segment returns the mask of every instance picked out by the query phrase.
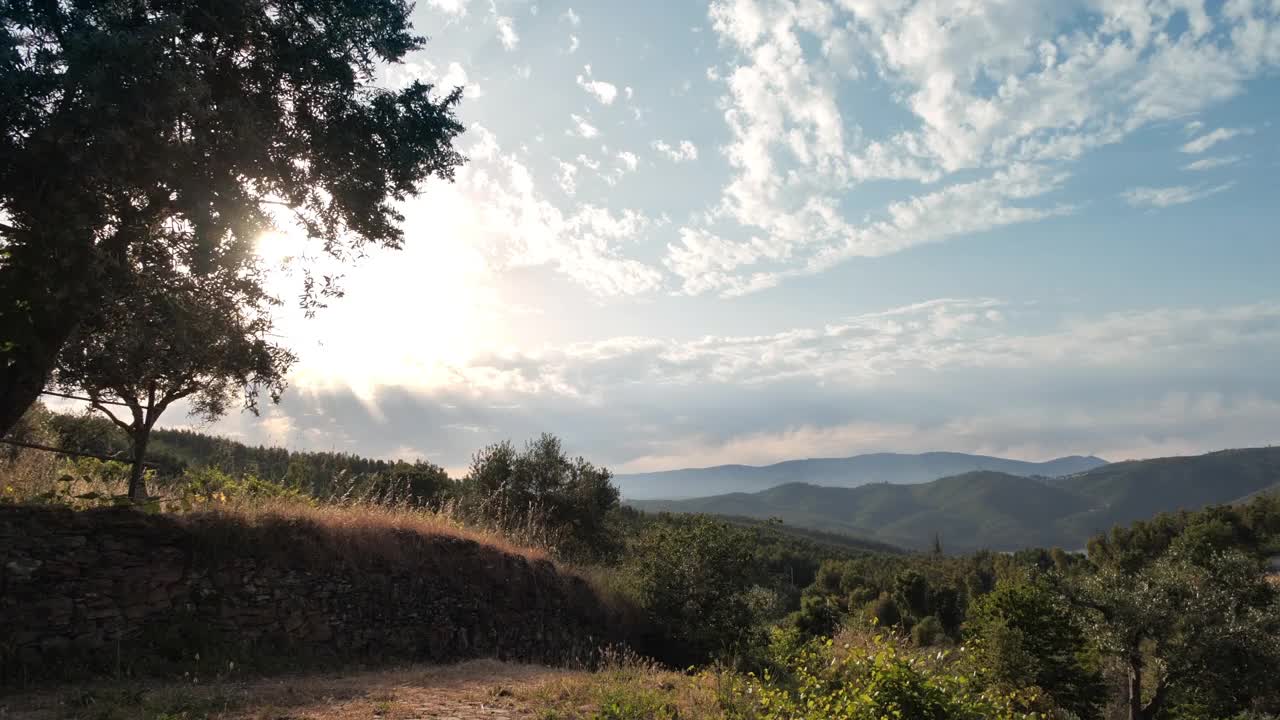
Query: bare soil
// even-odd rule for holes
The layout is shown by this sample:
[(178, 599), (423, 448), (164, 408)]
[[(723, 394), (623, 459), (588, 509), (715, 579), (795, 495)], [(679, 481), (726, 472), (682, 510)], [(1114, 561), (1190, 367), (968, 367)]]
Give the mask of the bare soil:
[[(588, 678), (591, 673), (483, 660), (448, 666), (422, 666), (386, 671), (275, 677), (268, 679), (202, 681), (136, 686), (118, 683), (68, 688), (0, 698), (0, 719), (7, 720), (317, 720), (421, 720), (432, 719), (469, 720), (482, 718), (567, 717), (561, 714), (537, 710), (550, 685), (572, 685), (575, 678)], [(567, 716), (589, 713), (593, 708), (572, 708)]]

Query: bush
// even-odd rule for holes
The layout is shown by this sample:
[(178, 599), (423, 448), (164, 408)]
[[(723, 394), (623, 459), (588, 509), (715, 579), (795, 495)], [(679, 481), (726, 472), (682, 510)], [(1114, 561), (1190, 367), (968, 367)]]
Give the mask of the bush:
[(922, 619), (912, 628), (911, 635), (914, 644), (919, 647), (924, 647), (934, 645), (944, 639), (946, 635), (941, 621), (935, 616), (931, 615)]
[(470, 522), (498, 529), (525, 541), (549, 547), (560, 558), (577, 562), (597, 562), (615, 559), (622, 546), (616, 523), (620, 497), (610, 472), (581, 458), (571, 459), (564, 452), (558, 439), (544, 433), (540, 438), (527, 444), (523, 451), (517, 451), (508, 441), (489, 446), (475, 454), (469, 473), (460, 483), (461, 509)]
[(644, 529), (628, 551), (623, 571), (628, 588), (659, 636), (656, 649), (662, 660), (684, 667), (717, 659), (737, 664), (749, 663), (764, 643), (763, 610), (759, 598), (756, 568), (744, 530), (703, 516), (666, 516)]
[(822, 636), (831, 636), (840, 625), (841, 617), (839, 608), (823, 595), (806, 594), (802, 597), (800, 610), (792, 613), (787, 622), (793, 626), (801, 633), (809, 637)]
[(970, 651), (968, 659), (976, 673), (995, 686), (1007, 689), (1037, 686), (1056, 705), (1086, 719), (1099, 717), (1106, 695), (1101, 673), (1080, 623), (1082, 619), (1045, 580), (1005, 581), (1000, 582), (994, 591), (977, 600), (970, 608), (964, 630)]
[(875, 636), (868, 647), (838, 654), (831, 640), (810, 642), (792, 656), (775, 660), (787, 670), (781, 677), (767, 673), (760, 679), (750, 674), (737, 691), (755, 700), (747, 712), (735, 711), (736, 715), (764, 720), (826, 720), (831, 717), (852, 720), (881, 720), (886, 717), (919, 720), (1031, 720), (1040, 716), (1017, 709), (1026, 703), (1030, 694), (984, 692), (967, 676), (900, 652), (888, 637)]
[(882, 593), (868, 608), (868, 613), (870, 617), (878, 626), (888, 628), (898, 626), (902, 621), (902, 615), (895, 600), (887, 593)]
[(318, 504), (314, 498), (297, 488), (264, 480), (251, 473), (236, 478), (212, 467), (202, 467), (186, 471), (178, 483), (180, 508), (187, 511), (209, 506), (245, 500), (285, 500), (307, 505)]

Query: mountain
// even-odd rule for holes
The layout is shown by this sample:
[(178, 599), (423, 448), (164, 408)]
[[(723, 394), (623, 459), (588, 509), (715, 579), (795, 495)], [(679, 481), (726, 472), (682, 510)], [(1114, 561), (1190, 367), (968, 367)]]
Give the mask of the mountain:
[(1160, 512), (1199, 508), (1210, 504), (1229, 503), (1280, 484), (1280, 447), (1221, 451), (1200, 456), (1166, 458), (1110, 464), (1060, 478), (1026, 477), (998, 471), (974, 471), (919, 484), (878, 483), (853, 487), (831, 487), (805, 483), (789, 483), (753, 493), (734, 493), (676, 501), (630, 501), (637, 508), (653, 511), (698, 512), (760, 518), (778, 517), (787, 523), (829, 532), (846, 533), (907, 547), (927, 548), (937, 534), (949, 552), (982, 549), (1010, 550), (1028, 546), (1059, 546), (1071, 549), (1082, 548), (1089, 537), (1117, 525), (1147, 518)]
[(725, 465), (714, 467), (619, 475), (614, 479), (627, 499), (673, 499), (738, 492), (753, 492), (788, 483), (801, 483), (839, 487), (853, 487), (876, 483), (906, 484), (927, 482), (943, 477), (975, 471), (994, 471), (1013, 475), (1054, 477), (1082, 472), (1107, 464), (1105, 460), (1090, 456), (1070, 456), (1043, 462), (1030, 462), (978, 455), (948, 452), (931, 452), (920, 454), (875, 453), (842, 458), (825, 458), (786, 461), (767, 466)]

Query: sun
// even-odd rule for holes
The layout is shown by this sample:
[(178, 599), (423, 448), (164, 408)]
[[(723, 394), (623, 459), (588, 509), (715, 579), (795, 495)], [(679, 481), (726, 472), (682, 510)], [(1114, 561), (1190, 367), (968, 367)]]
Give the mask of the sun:
[[(502, 302), (488, 266), (469, 230), (475, 226), (466, 216), (456, 216), (458, 204), (419, 198), (406, 212), (404, 247), (400, 250), (370, 249), (365, 257), (345, 263), (307, 253), (305, 239), (288, 230), (263, 233), (257, 244), (257, 253), (269, 270), (268, 288), (283, 301), (276, 323), (285, 343), (299, 356), (292, 377), (295, 386), (321, 389), (348, 388), (369, 402), (381, 386), (430, 391), (456, 381), (455, 369), (498, 341)], [(337, 275), (344, 296), (326, 300), (327, 306), (308, 319), (291, 300), (301, 292), (303, 266), (313, 273)]]

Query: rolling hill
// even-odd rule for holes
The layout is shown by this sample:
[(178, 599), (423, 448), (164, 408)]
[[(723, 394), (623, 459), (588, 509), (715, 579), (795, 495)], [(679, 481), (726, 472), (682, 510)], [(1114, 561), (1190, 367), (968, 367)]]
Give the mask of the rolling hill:
[(640, 509), (721, 514), (760, 518), (777, 517), (787, 523), (832, 532), (847, 533), (907, 547), (927, 548), (937, 534), (948, 551), (984, 549), (1009, 550), (1029, 546), (1082, 547), (1089, 537), (1112, 527), (1164, 512), (1234, 501), (1280, 484), (1280, 447), (1220, 451), (1206, 455), (1115, 463), (1060, 478), (1035, 478), (994, 471), (973, 471), (924, 483), (903, 485), (882, 482), (856, 487), (829, 487), (806, 483), (788, 483), (754, 493), (735, 493), (675, 501), (631, 501)]
[(766, 466), (729, 465), (648, 473), (618, 475), (615, 479), (625, 498), (638, 500), (686, 498), (740, 492), (753, 492), (789, 483), (801, 483), (838, 487), (853, 487), (877, 483), (907, 484), (928, 482), (943, 477), (974, 471), (994, 471), (1013, 475), (1053, 477), (1077, 473), (1105, 465), (1107, 461), (1091, 456), (1070, 456), (1043, 462), (1030, 462), (978, 455), (948, 452), (932, 452), (919, 454), (875, 453), (842, 458), (824, 458), (786, 461)]

